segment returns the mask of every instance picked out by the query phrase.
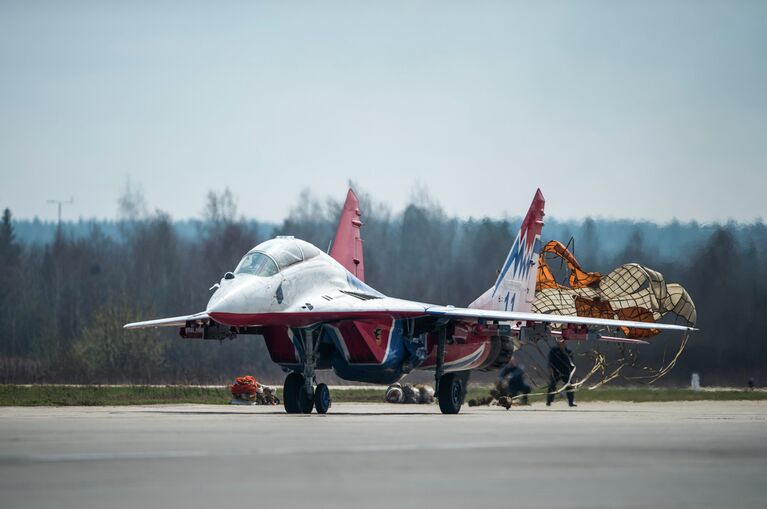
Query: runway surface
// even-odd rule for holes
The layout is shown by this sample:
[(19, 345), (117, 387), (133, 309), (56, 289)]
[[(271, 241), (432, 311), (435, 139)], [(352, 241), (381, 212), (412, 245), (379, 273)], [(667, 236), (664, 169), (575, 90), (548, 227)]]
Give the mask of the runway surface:
[(184, 405), (135, 407), (0, 408), (0, 497), (2, 508), (120, 508), (327, 507), (581, 507), (585, 508), (694, 507), (764, 507), (767, 493), (767, 402), (687, 402), (683, 403), (585, 403), (573, 410), (558, 402), (549, 409), (539, 403), (527, 408), (465, 408), (459, 416), (442, 416), (436, 407), (375, 404), (335, 404), (328, 415), (285, 415), (281, 408)]

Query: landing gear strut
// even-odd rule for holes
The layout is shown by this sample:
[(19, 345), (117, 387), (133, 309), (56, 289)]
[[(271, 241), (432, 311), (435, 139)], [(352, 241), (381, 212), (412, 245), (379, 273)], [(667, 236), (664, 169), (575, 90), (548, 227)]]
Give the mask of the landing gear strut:
[(319, 414), (326, 414), (331, 405), (331, 400), (328, 386), (322, 382), (314, 389), (315, 379), (315, 370), (320, 332), (319, 328), (313, 329), (298, 329), (303, 344), (302, 367), (302, 372), (292, 372), (287, 376), (284, 384), (283, 397), (284, 407), (287, 413), (311, 413), (314, 406)]

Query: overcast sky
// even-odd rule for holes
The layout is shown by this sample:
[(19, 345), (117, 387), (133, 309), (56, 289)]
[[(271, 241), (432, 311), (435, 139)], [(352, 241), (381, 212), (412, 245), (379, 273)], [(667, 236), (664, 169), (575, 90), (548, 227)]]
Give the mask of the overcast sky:
[(518, 215), (524, 213), (536, 187), (543, 188), (549, 216), (574, 219), (589, 216), (710, 221), (767, 217), (767, 2), (614, 2), (281, 2), (46, 2), (0, 1), (0, 207), (9, 206), (17, 217), (55, 218), (55, 210), (45, 199), (75, 197), (64, 217), (116, 217), (117, 199), (127, 177), (143, 188), (148, 203), (180, 219), (199, 216), (207, 190), (231, 187), (245, 216), (278, 222), (295, 203), (301, 188), (342, 199), (349, 177), (397, 211), (408, 201), (414, 184), (423, 184), (448, 213), (464, 217)]

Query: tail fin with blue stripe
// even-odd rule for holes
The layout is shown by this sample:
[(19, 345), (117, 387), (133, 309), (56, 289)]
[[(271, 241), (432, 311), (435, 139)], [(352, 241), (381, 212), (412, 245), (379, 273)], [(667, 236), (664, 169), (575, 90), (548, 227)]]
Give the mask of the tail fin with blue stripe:
[(534, 299), (538, 267), (538, 262), (541, 245), (540, 237), (543, 223), (545, 200), (539, 188), (538, 189), (512, 246), (493, 286), (468, 306), (471, 308), (510, 311), (527, 312), (531, 310)]

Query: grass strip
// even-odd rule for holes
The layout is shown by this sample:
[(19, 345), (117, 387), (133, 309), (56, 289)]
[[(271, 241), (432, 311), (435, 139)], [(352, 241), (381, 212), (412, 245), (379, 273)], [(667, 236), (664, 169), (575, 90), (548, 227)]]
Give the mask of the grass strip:
[[(166, 386), (126, 386), (0, 385), (0, 406), (98, 406), (121, 405), (176, 404), (184, 403), (201, 404), (228, 404), (232, 396), (228, 387)], [(647, 402), (718, 400), (767, 400), (767, 391), (714, 390), (694, 391), (688, 389), (644, 388), (602, 388), (595, 390), (581, 390), (576, 393), (576, 400), (580, 402), (599, 401)], [(383, 402), (384, 389), (363, 387), (331, 391), (333, 402), (358, 402), (362, 403)], [(489, 387), (471, 386), (465, 399), (480, 398), (489, 394)], [(531, 397), (531, 403), (544, 401), (541, 391)]]
[(120, 405), (138, 405), (172, 403), (224, 404), (229, 402), (231, 394), (228, 388), (208, 388), (188, 386), (84, 386), (42, 385), (23, 386), (13, 385), (0, 385), (0, 406), (97, 406)]

